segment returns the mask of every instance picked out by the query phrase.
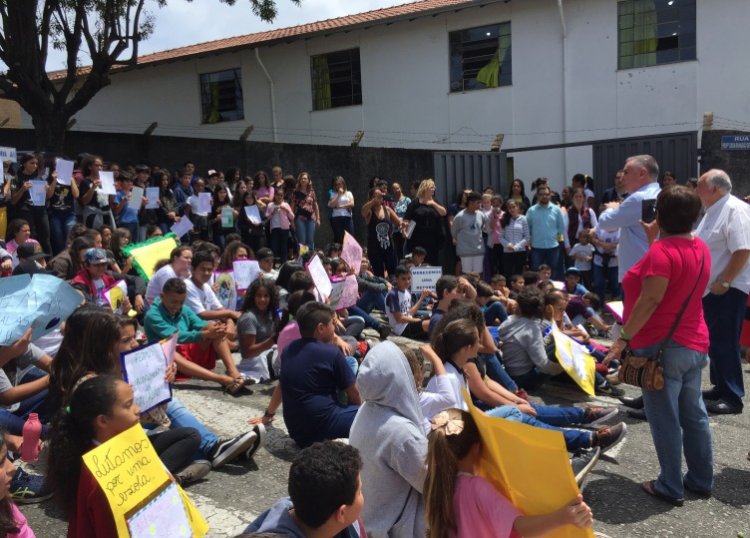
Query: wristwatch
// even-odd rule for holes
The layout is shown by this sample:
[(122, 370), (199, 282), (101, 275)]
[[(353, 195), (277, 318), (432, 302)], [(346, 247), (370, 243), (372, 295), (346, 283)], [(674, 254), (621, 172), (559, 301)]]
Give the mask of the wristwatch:
[(720, 286), (724, 288), (725, 289), (729, 289), (731, 283), (725, 280), (723, 280), (718, 282)]

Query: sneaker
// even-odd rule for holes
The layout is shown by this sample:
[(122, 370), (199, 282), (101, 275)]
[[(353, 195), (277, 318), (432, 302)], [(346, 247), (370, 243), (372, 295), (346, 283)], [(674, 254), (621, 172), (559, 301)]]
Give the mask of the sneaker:
[(259, 448), (263, 445), (265, 438), (266, 431), (263, 424), (258, 424), (254, 426), (253, 431), (257, 434), (254, 442), (244, 453), (244, 458), (248, 460), (252, 459), (252, 458)]
[(623, 440), (627, 431), (627, 425), (623, 421), (613, 426), (603, 428), (593, 433), (592, 443), (592, 447), (600, 447), (602, 454)]
[(392, 330), (390, 326), (391, 325), (389, 325), (385, 323), (381, 323), (379, 329), (378, 328), (379, 337), (381, 341), (386, 340), (389, 335), (390, 335)]
[(590, 406), (585, 409), (584, 415), (582, 423), (588, 426), (597, 426), (604, 423), (609, 419), (617, 415), (619, 411), (617, 407)]
[(210, 456), (212, 467), (216, 469), (235, 459), (252, 445), (255, 441), (257, 434), (255, 431), (249, 431), (229, 439), (224, 440), (220, 439), (211, 452)]
[(175, 474), (175, 478), (180, 486), (185, 487), (202, 479), (209, 473), (213, 465), (207, 460), (199, 459), (201, 460), (195, 460), (182, 470)]
[(596, 395), (601, 395), (605, 396), (616, 397), (622, 396), (625, 394), (625, 390), (612, 386), (609, 382), (604, 385), (596, 387), (595, 392)]
[(46, 486), (44, 477), (40, 475), (33, 475), (18, 467), (11, 482), (10, 489), (10, 494), (13, 501), (17, 504), (26, 504), (39, 503), (52, 497), (53, 492), (48, 490)]
[(600, 447), (596, 447), (589, 450), (582, 450), (575, 453), (571, 459), (570, 462), (577, 484), (580, 487), (587, 475), (598, 461), (601, 453)]

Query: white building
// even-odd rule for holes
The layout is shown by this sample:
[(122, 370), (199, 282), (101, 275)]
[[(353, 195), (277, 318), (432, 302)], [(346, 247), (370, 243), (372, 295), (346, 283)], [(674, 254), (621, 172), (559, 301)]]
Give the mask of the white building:
[[(141, 133), (153, 122), (159, 122), (154, 135), (228, 139), (235, 140), (252, 125), (250, 140), (349, 146), (358, 131), (363, 131), (360, 146), (428, 149), (438, 151), (488, 151), (501, 134), (503, 151), (513, 158), (514, 174), (529, 182), (537, 176), (548, 176), (558, 189), (576, 172), (594, 172), (594, 147), (600, 142), (609, 172), (630, 144), (606, 156), (606, 145), (633, 137), (663, 136), (665, 144), (687, 140), (694, 146), (674, 157), (688, 175), (697, 172), (696, 152), (705, 112), (713, 113), (713, 127), (741, 130), (750, 124), (750, 96), (745, 51), (750, 49), (750, 1), (744, 0), (429, 0), (311, 24), (226, 39), (143, 56), (138, 67), (113, 73), (112, 82), (76, 118), (75, 130), (106, 132)], [(493, 87), (493, 55), (499, 85)], [(515, 149), (554, 148), (519, 152)]]

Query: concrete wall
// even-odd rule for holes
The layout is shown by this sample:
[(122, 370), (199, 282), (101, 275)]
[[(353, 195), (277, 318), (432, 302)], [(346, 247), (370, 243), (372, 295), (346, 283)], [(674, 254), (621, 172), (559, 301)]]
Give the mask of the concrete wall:
[[(275, 83), (277, 140), (284, 143), (348, 146), (356, 130), (365, 130), (361, 146), (376, 147), (487, 151), (497, 133), (505, 133), (503, 149), (699, 130), (704, 112), (713, 111), (717, 128), (739, 128), (750, 123), (750, 102), (747, 98), (748, 75), (743, 52), (750, 47), (750, 34), (744, 30), (750, 15), (748, 0), (715, 0), (697, 3), (697, 61), (626, 70), (617, 70), (617, 2), (613, 0), (567, 0), (563, 3), (567, 34), (564, 39), (556, 2), (549, 0), (526, 0), (466, 9), (445, 14), (261, 48), (260, 55)], [(101, 92), (77, 118), (76, 131), (141, 133), (153, 120), (159, 122), (158, 135), (235, 140), (249, 124), (254, 126), (251, 140), (273, 142), (270, 86), (251, 49), (237, 52), (143, 68), (111, 76), (114, 84)], [(503, 21), (512, 22), (513, 86), (450, 94), (448, 32)], [(309, 56), (359, 46), (362, 66), (363, 105), (313, 112)], [(199, 73), (241, 66), (245, 104), (245, 121), (200, 125)], [(529, 182), (538, 176), (548, 176), (559, 189), (575, 172), (591, 172), (591, 146), (514, 154), (516, 175)]]

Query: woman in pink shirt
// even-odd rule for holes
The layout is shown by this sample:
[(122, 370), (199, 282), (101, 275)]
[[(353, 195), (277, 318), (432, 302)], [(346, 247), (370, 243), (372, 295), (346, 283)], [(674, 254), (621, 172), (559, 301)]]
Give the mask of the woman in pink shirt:
[(266, 215), (269, 219), (270, 225), (270, 245), (275, 257), (279, 259), (281, 264), (285, 263), (287, 259), (289, 236), (290, 229), (295, 216), (288, 203), (284, 201), (284, 190), (278, 189), (274, 192), (273, 201), (266, 208)]
[[(645, 492), (676, 506), (683, 506), (685, 488), (702, 497), (710, 497), (713, 484), (713, 466), (711, 433), (701, 390), (701, 371), (708, 363), (709, 333), (703, 316), (702, 295), (708, 283), (711, 265), (710, 252), (704, 242), (690, 233), (702, 205), (696, 194), (681, 185), (660, 191), (656, 204), (656, 225), (649, 227), (650, 234), (655, 237), (657, 225), (660, 239), (653, 243), (647, 253), (628, 271), (623, 279), (625, 324), (604, 362), (617, 358), (629, 344), (635, 357), (654, 357), (674, 326), (675, 330), (665, 345), (660, 361), (664, 371), (665, 385), (662, 390), (643, 390), (643, 399), (660, 467), (659, 478), (641, 484)], [(683, 448), (688, 469), (683, 478), (681, 465)]]

